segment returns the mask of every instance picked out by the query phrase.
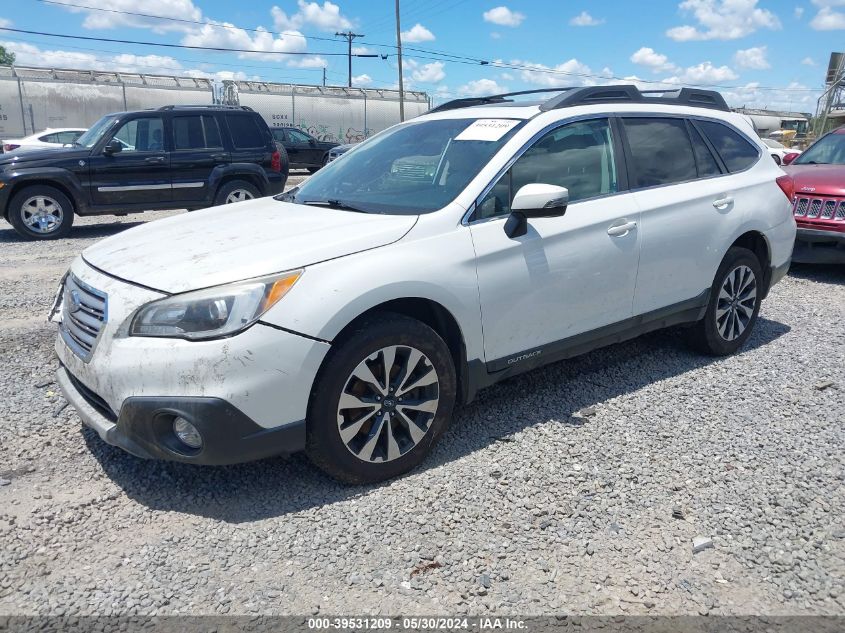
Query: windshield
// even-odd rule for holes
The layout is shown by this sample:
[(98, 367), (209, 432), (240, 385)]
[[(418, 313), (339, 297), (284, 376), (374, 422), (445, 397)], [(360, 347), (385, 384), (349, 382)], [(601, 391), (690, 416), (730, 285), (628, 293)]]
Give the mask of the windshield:
[(76, 140), (74, 145), (90, 148), (94, 146), (98, 142), (102, 135), (111, 125), (116, 119), (116, 117), (109, 115), (101, 118)]
[(449, 119), (411, 122), (366, 141), (342, 160), (332, 163), (307, 180), (291, 195), (281, 198), (303, 204), (318, 204), (362, 212), (413, 215), (427, 213), (440, 209), (453, 200), (525, 122), (509, 119)]
[(829, 134), (820, 139), (796, 159), (792, 164), (836, 164), (840, 165), (845, 164), (845, 134)]

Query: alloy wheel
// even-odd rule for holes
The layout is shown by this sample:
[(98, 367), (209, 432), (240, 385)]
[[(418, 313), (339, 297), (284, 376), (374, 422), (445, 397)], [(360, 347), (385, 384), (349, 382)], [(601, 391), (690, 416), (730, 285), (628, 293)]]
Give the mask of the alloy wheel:
[(225, 204), (229, 204), (253, 199), (254, 197), (250, 192), (244, 189), (235, 189), (226, 196)]
[(719, 334), (725, 341), (732, 341), (740, 337), (747, 328), (753, 317), (757, 301), (757, 282), (753, 271), (748, 266), (742, 265), (733, 269), (726, 277), (720, 290), (716, 307), (716, 323)]
[(339, 435), (347, 449), (360, 460), (371, 463), (382, 463), (398, 459), (419, 444), (428, 433), (438, 408), (439, 400), (439, 377), (434, 366), (424, 353), (410, 346), (392, 345), (381, 349), (360, 362), (347, 379), (338, 403), (337, 422)]
[(62, 222), (64, 215), (61, 205), (54, 199), (50, 197), (41, 195), (28, 198), (23, 204), (20, 211), (21, 217), (26, 227), (35, 233), (42, 234), (48, 234), (58, 229)]

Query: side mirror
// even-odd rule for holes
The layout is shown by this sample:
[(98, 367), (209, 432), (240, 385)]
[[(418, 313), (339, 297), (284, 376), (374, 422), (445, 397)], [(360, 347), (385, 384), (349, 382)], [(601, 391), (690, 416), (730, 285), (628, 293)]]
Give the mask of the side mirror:
[(113, 137), (107, 144), (104, 148), (103, 153), (106, 155), (112, 155), (121, 152), (123, 148), (122, 143), (117, 139)]
[(527, 231), (527, 218), (557, 217), (565, 215), (569, 200), (569, 193), (566, 188), (548, 184), (534, 183), (522, 186), (514, 197), (511, 206), (511, 213), (505, 225), (505, 232), (508, 237), (513, 238), (524, 235)]
[(782, 160), (782, 165), (789, 165), (801, 154), (797, 152), (792, 152), (785, 155)]

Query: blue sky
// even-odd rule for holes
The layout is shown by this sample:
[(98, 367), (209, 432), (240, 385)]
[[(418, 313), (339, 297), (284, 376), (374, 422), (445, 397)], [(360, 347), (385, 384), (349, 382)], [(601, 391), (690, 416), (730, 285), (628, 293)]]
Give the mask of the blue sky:
[[(401, 0), (406, 86), (435, 95), (438, 100), (458, 96), (563, 85), (607, 83), (619, 78), (648, 87), (683, 85), (718, 86), (732, 104), (814, 111), (830, 51), (845, 49), (845, 0), (655, 0), (650, 2), (555, 0), (508, 2), (469, 0)], [(359, 58), (352, 60), (355, 85), (380, 88), (397, 86), (393, 0), (348, 0), (312, 2), (307, 0), (249, 0), (239, 3), (223, 0), (54, 0), (67, 6), (35, 0), (4, 1), (0, 7), (0, 26), (73, 35), (246, 49), (251, 53), (228, 53), (73, 40), (0, 31), (0, 44), (15, 52), (21, 65), (213, 76), (219, 78), (258, 78), (270, 81), (320, 83), (325, 66), (329, 85), (346, 85), (346, 44), (334, 36), (336, 31), (351, 29), (366, 36), (355, 41), (359, 52), (391, 54), (389, 58)], [(487, 65), (459, 62), (458, 56), (493, 62)], [(127, 15), (119, 11), (140, 12), (170, 20)], [(279, 56), (272, 51), (299, 53)]]

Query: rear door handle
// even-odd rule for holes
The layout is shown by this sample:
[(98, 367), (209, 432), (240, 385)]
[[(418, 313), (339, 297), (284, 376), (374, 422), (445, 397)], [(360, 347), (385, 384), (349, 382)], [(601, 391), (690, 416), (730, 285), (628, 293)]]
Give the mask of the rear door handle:
[(608, 235), (616, 237), (621, 237), (627, 235), (630, 231), (635, 229), (638, 224), (634, 221), (630, 221), (625, 223), (611, 226), (607, 231)]
[(732, 196), (724, 196), (724, 197), (714, 200), (713, 203), (714, 208), (719, 209), (723, 209), (727, 207), (734, 202)]
[(149, 157), (145, 159), (145, 162), (149, 164), (159, 164), (164, 163), (166, 157), (162, 156), (155, 156), (153, 157)]
[(211, 157), (214, 161), (218, 162), (222, 162), (226, 160), (226, 155), (224, 154), (212, 154)]

